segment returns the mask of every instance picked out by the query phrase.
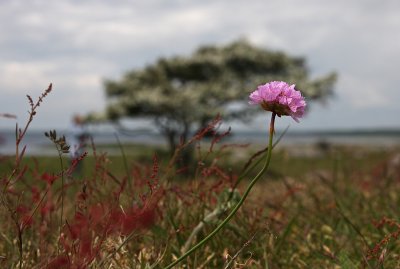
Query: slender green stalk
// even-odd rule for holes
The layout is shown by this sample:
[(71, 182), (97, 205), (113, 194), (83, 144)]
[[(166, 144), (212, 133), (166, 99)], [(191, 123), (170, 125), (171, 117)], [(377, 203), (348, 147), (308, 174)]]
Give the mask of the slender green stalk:
[(126, 155), (124, 149), (120, 140), (117, 133), (114, 133), (114, 135), (117, 141), (119, 149), (120, 149), (122, 155), (124, 168), (127, 176), (128, 184), (129, 188), (132, 189), (132, 183), (133, 185), (132, 179), (128, 166)]
[[(59, 239), (61, 239), (63, 222), (64, 206), (64, 168), (62, 156), (62, 153), (59, 149), (59, 158), (61, 169), (61, 213), (60, 218), (59, 235)], [(60, 247), (59, 243), (57, 248), (58, 252), (58, 254), (60, 250), (59, 245)], [(57, 148), (58, 150), (58, 147)]]
[[(64, 176), (64, 165), (62, 155), (64, 153), (69, 153), (70, 146), (66, 143), (66, 140), (64, 135), (61, 137), (57, 138), (57, 135), (56, 130), (50, 130), (50, 132), (45, 132), (45, 136), (49, 138), (54, 144), (57, 150), (61, 168), (61, 211), (60, 218), (59, 235), (61, 239), (63, 222), (64, 208), (64, 181), (65, 183)], [(58, 244), (57, 251), (58, 254), (60, 251), (60, 244)]]
[(218, 233), (230, 220), (236, 213), (242, 205), (246, 199), (251, 190), (254, 185), (267, 169), (271, 160), (274, 130), (274, 126), (276, 114), (272, 113), (270, 124), (269, 133), (269, 138), (267, 156), (266, 160), (262, 168), (258, 174), (253, 178), (242, 197), (240, 200), (231, 212), (212, 232), (206, 237), (176, 260), (166, 267), (164, 268), (167, 269), (172, 268), (198, 249), (198, 248), (202, 246)]
[[(261, 161), (265, 160), (267, 156), (262, 156), (264, 157), (260, 158), (255, 162), (251, 165), (252, 159), (260, 154), (264, 153), (264, 152), (268, 151), (268, 147), (266, 147), (266, 148), (258, 152), (252, 156), (250, 161), (246, 165), (244, 170), (239, 176), (237, 180), (234, 185), (233, 185), (231, 194), (233, 194), (234, 191), (242, 180), (246, 177), (249, 172), (253, 170), (256, 166), (258, 166)], [(282, 133), (276, 140), (273, 144), (272, 147), (273, 150), (286, 133), (288, 130), (290, 126), (288, 125)], [(232, 196), (227, 200), (229, 201), (232, 197), (234, 195), (230, 195)]]

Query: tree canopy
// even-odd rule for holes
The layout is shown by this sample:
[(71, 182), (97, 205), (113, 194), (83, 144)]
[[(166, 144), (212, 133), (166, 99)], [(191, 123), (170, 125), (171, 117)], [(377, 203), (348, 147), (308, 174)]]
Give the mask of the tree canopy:
[(116, 120), (128, 117), (145, 117), (154, 119), (155, 124), (173, 148), (179, 139), (186, 139), (191, 129), (200, 127), (220, 113), (224, 119), (243, 119), (251, 113), (259, 111), (246, 105), (239, 105), (230, 110), (229, 105), (247, 102), (249, 93), (259, 85), (274, 80), (282, 80), (295, 85), (308, 100), (322, 100), (332, 94), (336, 76), (334, 72), (315, 79), (310, 79), (305, 59), (301, 57), (293, 57), (279, 51), (274, 51), (263, 48), (257, 47), (244, 40), (240, 40), (224, 46), (202, 46), (192, 54), (188, 56), (176, 56), (168, 58), (162, 58), (155, 62), (140, 69), (129, 71), (121, 79), (105, 81), (105, 88), (108, 104), (106, 115), (107, 119)]

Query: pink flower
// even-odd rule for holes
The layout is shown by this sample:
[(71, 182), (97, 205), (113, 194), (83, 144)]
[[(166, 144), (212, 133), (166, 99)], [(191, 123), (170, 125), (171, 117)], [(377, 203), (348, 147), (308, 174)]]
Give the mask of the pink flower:
[(260, 105), (264, 110), (273, 112), (280, 116), (284, 115), (290, 116), (297, 122), (299, 122), (298, 118), (300, 118), (304, 115), (306, 104), (304, 98), (301, 94), (301, 92), (295, 89), (295, 85), (290, 85), (285, 82), (281, 81), (274, 81), (258, 86), (257, 90), (252, 92), (249, 97), (250, 99), (249, 104), (254, 105)]

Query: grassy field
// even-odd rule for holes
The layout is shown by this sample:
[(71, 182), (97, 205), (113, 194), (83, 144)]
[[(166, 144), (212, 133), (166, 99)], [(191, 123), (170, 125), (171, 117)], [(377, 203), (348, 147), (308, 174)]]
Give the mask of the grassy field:
[[(0, 168), (3, 187), (0, 217), (0, 264), (2, 268), (163, 268), (210, 232), (227, 214), (238, 200), (252, 176), (260, 169), (258, 165), (244, 177), (235, 191), (231, 191), (251, 156), (261, 148), (226, 147), (218, 144), (211, 153), (205, 144), (188, 167), (180, 166), (179, 157), (170, 163), (171, 156), (162, 148), (125, 145), (123, 149), (125, 156), (116, 154), (109, 156), (99, 148), (94, 152), (89, 147), (87, 155), (72, 172), (70, 161), (67, 157), (25, 157), (17, 166), (13, 157), (1, 157)], [(337, 147), (308, 147), (278, 148), (274, 151), (270, 168), (257, 184), (236, 216), (208, 243), (175, 268), (400, 268), (399, 255), (400, 248), (398, 237), (400, 233), (399, 208), (400, 179), (399, 148)]]

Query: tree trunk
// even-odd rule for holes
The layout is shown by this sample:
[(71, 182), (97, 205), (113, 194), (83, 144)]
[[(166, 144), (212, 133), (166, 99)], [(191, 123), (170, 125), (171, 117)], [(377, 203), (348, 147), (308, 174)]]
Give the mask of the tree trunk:
[[(167, 141), (171, 158), (174, 154), (177, 146), (180, 146), (181, 143), (186, 143), (188, 139), (189, 135), (190, 128), (190, 124), (185, 124), (182, 132), (178, 138), (178, 133), (174, 130), (168, 129), (164, 129), (163, 132), (167, 140)], [(194, 148), (193, 145), (188, 145), (183, 148), (180, 151), (175, 162), (177, 169), (181, 169), (188, 170), (193, 161)], [(179, 144), (177, 143), (179, 138)]]
[(166, 130), (165, 133), (167, 139), (170, 155), (172, 156), (174, 153), (177, 145), (176, 144), (176, 132), (172, 130)]
[[(189, 171), (190, 166), (193, 162), (194, 148), (192, 144), (190, 144), (183, 148), (179, 157), (179, 163), (181, 167), (187, 169), (186, 171)], [(182, 142), (185, 143), (186, 143), (189, 137), (190, 125), (191, 124), (185, 124), (184, 127), (184, 129), (181, 135)]]

